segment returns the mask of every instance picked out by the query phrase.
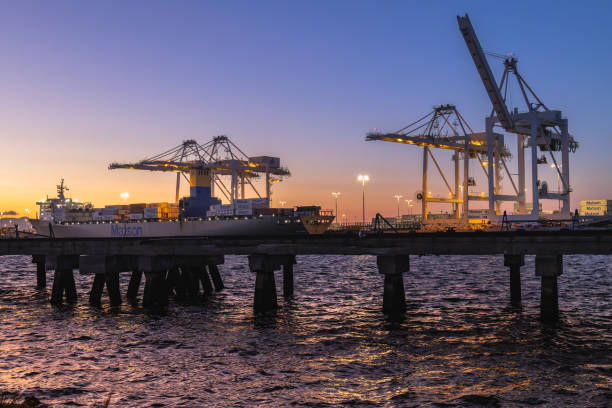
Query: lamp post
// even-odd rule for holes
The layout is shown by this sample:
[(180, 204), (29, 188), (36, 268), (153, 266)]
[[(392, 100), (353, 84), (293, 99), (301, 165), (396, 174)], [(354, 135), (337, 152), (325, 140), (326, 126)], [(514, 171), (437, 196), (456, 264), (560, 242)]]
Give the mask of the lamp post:
[(284, 206), (286, 203), (286, 201), (279, 201), (279, 202), (282, 208), (283, 206), (284, 208)]
[(394, 197), (397, 201), (397, 217), (399, 221), (400, 213), (400, 199), (404, 196), (400, 195), (397, 195), (398, 194), (394, 195)]
[(338, 224), (339, 223), (338, 218), (338, 197), (340, 194), (340, 192), (333, 192), (331, 193), (335, 200), (335, 214), (336, 224)]
[(129, 193), (127, 192), (124, 192), (120, 193), (120, 196), (122, 200), (126, 201), (129, 197)]
[(362, 182), (362, 223), (365, 224), (365, 183), (370, 180), (368, 175), (363, 175), (359, 174), (357, 180), (361, 182)]
[(405, 200), (405, 202), (406, 202), (410, 212), (410, 215), (412, 215), (412, 209), (413, 205), (410, 203), (414, 200)]

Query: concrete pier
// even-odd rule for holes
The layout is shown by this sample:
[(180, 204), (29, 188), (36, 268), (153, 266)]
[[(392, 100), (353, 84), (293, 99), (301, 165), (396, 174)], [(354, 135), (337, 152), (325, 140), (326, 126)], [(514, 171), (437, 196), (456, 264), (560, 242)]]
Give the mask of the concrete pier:
[(390, 315), (401, 314), (406, 311), (405, 291), (403, 281), (403, 273), (409, 271), (409, 255), (381, 255), (377, 257), (377, 264), (380, 274), (385, 274), (383, 300), (383, 312)]
[[(536, 255), (536, 275), (541, 277), (541, 316), (543, 321), (557, 321), (559, 316), (557, 277), (562, 274), (562, 256), (577, 254), (612, 255), (612, 229), (575, 229), (562, 230), (445, 232), (338, 234), (282, 236), (170, 237), (148, 238), (140, 237), (86, 238), (12, 238), (0, 240), (0, 255), (31, 255), (37, 264), (37, 285), (44, 287), (45, 277), (40, 265), (44, 256), (45, 269), (55, 271), (51, 301), (56, 304), (66, 298), (70, 303), (77, 300), (73, 271), (77, 267), (84, 274), (87, 259), (115, 257), (119, 260), (119, 271), (133, 273), (127, 298), (136, 296), (142, 273), (146, 275), (143, 304), (147, 306), (166, 305), (170, 286), (179, 291), (180, 285), (174, 285), (172, 271), (184, 264), (184, 258), (197, 258), (198, 262), (190, 272), (206, 294), (223, 287), (218, 265), (223, 263), (225, 255), (249, 255), (250, 270), (257, 274), (254, 301), (255, 311), (273, 310), (278, 307), (274, 271), (283, 268), (283, 292), (288, 298), (293, 291), (293, 266), (297, 255), (376, 255), (379, 272), (384, 275), (383, 311), (392, 314), (405, 312), (406, 306), (403, 273), (409, 271), (409, 255), (427, 256), (452, 255), (504, 255), (505, 265), (510, 268), (510, 298), (513, 304), (519, 304), (521, 300), (520, 270), (526, 255)], [(96, 302), (107, 282), (104, 274), (104, 283), (96, 276), (90, 297)], [(111, 275), (109, 282), (111, 288), (117, 288)]]
[(54, 258), (50, 257), (46, 259), (46, 268), (55, 269), (51, 298), (51, 303), (55, 305), (61, 304), (65, 295), (67, 303), (72, 304), (76, 303), (77, 299), (77, 293), (74, 279), (73, 270), (79, 267), (79, 257), (71, 255), (61, 255)]
[(512, 306), (520, 306), (522, 298), (521, 291), (521, 280), (520, 269), (524, 264), (524, 255), (504, 254), (504, 265), (510, 267), (510, 298)]
[(542, 322), (553, 323), (557, 322), (559, 317), (558, 294), (557, 277), (561, 275), (563, 270), (562, 255), (536, 255), (535, 269), (536, 275), (541, 277), (541, 289), (540, 314)]

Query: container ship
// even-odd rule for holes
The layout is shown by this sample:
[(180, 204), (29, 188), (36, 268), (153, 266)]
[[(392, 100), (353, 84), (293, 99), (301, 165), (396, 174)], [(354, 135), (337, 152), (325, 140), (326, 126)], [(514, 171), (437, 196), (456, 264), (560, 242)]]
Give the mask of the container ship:
[[(193, 196), (180, 200), (179, 204), (171, 203), (141, 203), (121, 205), (108, 205), (102, 208), (96, 208), (90, 203), (76, 201), (65, 197), (66, 187), (63, 180), (57, 187), (57, 198), (49, 198), (37, 202), (40, 208), (40, 219), (29, 219), (38, 235), (60, 238), (145, 237), (220, 236), (272, 236), (302, 234), (322, 234), (327, 230), (334, 218), (332, 211), (323, 210), (318, 206), (304, 206), (293, 208), (270, 208), (268, 198), (238, 199), (231, 204), (221, 204), (220, 200), (205, 194), (207, 189), (192, 189)], [(208, 209), (198, 214), (197, 208), (203, 208), (193, 204), (198, 201), (206, 203)]]

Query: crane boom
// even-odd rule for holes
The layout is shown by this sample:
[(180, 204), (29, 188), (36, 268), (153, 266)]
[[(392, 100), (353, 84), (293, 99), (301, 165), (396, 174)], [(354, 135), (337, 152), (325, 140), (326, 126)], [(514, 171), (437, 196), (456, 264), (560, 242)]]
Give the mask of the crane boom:
[(461, 32), (478, 71), (486, 90), (493, 105), (493, 108), (497, 115), (499, 121), (506, 130), (514, 129), (514, 121), (510, 115), (505, 102), (497, 85), (487, 60), (467, 14), (464, 17), (457, 16), (459, 28)]

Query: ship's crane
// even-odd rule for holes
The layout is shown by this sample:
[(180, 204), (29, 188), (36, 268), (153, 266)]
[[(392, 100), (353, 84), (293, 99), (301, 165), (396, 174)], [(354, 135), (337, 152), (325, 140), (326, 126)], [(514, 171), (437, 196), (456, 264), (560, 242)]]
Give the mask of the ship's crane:
[[(532, 201), (531, 219), (540, 218), (539, 199), (557, 200), (563, 205), (557, 218), (570, 218), (569, 152), (574, 152), (578, 146), (568, 131), (568, 123), (559, 110), (550, 110), (535, 93), (518, 71), (516, 58), (512, 55), (504, 56), (504, 72), (498, 87), (486, 57), (467, 14), (463, 16), (457, 16), (459, 28), (488, 95), (493, 105), (492, 114), (486, 118), (486, 133), (487, 137), (489, 174), (491, 174), (494, 155), (497, 161), (496, 145), (498, 137), (493, 133), (494, 125), (500, 125), (507, 132), (517, 134), (518, 185), (515, 195), (503, 195), (495, 178), (489, 177), (489, 207), (491, 220), (499, 216), (501, 202), (506, 201), (518, 202), (519, 213), (526, 214), (525, 183), (525, 156), (524, 149), (531, 147)], [(546, 182), (538, 180), (538, 164), (547, 163), (538, 154), (538, 147), (541, 152), (549, 151), (552, 162), (552, 166), (558, 174), (562, 190), (555, 192), (549, 192)], [(508, 86), (511, 76), (515, 78), (526, 106), (526, 111), (520, 112), (516, 109), (511, 113), (506, 105), (507, 100)], [(561, 164), (558, 164), (553, 151), (561, 151)], [(512, 185), (516, 185), (509, 174)], [(525, 219), (525, 214), (517, 217)]]
[[(474, 178), (470, 176), (469, 167), (469, 159), (476, 159), (487, 178), (489, 173), (486, 168), (486, 157), (488, 150), (485, 132), (475, 133), (454, 105), (447, 104), (434, 107), (431, 112), (406, 126), (392, 133), (373, 132), (367, 133), (366, 140), (371, 141), (377, 140), (419, 146), (423, 147), (423, 158), (422, 191), (417, 194), (417, 199), (421, 200), (423, 221), (427, 221), (428, 211), (428, 203), (450, 203), (453, 207), (455, 218), (468, 222), (469, 201), (476, 200), (488, 200), (484, 195), (470, 195), (469, 188), (475, 184)], [(430, 158), (433, 162), (448, 190), (448, 197), (436, 197), (428, 192), (428, 166)], [(432, 151), (433, 148), (455, 151), (452, 157), (454, 164), (454, 187), (450, 184)], [(499, 157), (506, 157), (510, 154), (504, 146), (499, 145)], [(461, 181), (460, 162), (463, 162), (463, 180)], [(497, 135), (502, 142), (504, 137)], [(499, 171), (500, 165), (494, 170)]]
[[(231, 202), (239, 198), (245, 198), (245, 188), (248, 183), (257, 196), (262, 198), (251, 180), (265, 174), (266, 196), (269, 200), (271, 193), (271, 183), (282, 180), (282, 177), (290, 176), (289, 170), (280, 166), (280, 158), (264, 156), (249, 157), (240, 149), (225, 135), (221, 135), (204, 144), (200, 144), (194, 140), (185, 140), (182, 144), (157, 155), (147, 158), (135, 163), (111, 163), (108, 169), (129, 169), (172, 172), (177, 172), (176, 195), (177, 204), (179, 200), (180, 177), (189, 174), (189, 181), (192, 186), (199, 173), (207, 172), (211, 180), (211, 189), (216, 188)], [(230, 182), (229, 189), (223, 179), (230, 176)]]

